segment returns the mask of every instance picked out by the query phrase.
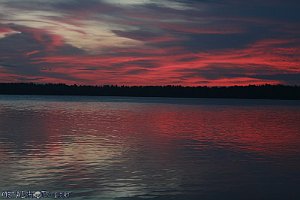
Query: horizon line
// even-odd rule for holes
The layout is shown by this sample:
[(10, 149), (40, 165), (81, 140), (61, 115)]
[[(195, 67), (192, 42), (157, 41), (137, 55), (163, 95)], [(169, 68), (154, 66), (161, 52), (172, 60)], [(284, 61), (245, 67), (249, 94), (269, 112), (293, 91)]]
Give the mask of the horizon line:
[(195, 86), (187, 85), (177, 85), (173, 84), (161, 85), (139, 85), (113, 84), (91, 85), (93, 84), (80, 84), (76, 83), (72, 84), (64, 83), (48, 83), (28, 82), (0, 82), (0, 84), (24, 84), (43, 85), (64, 85), (68, 86), (87, 87), (133, 87), (173, 87), (192, 88), (204, 87), (209, 88), (221, 88), (240, 87), (254, 87), (271, 86), (275, 86), (294, 87), (300, 87), (300, 85), (276, 84), (268, 84), (270, 83), (262, 84), (258, 84), (238, 85), (233, 85), (223, 86), (219, 85), (214, 86), (202, 85)]

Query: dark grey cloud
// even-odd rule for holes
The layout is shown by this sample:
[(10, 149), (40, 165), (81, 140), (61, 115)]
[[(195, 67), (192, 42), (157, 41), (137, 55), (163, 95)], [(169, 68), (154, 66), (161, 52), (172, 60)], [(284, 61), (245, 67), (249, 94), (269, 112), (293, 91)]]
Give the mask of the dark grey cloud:
[[(171, 41), (165, 41), (158, 43), (153, 43), (152, 45), (159, 48), (163, 48), (175, 46), (181, 46), (192, 52), (197, 52), (214, 50), (233, 49), (243, 48), (260, 40), (269, 39), (298, 38), (300, 29), (295, 23), (300, 16), (297, 9), (299, 5), (292, 1), (286, 4), (275, 2), (273, 6), (272, 2), (258, 3), (242, 3), (235, 1), (199, 1), (201, 5), (205, 3), (207, 10), (201, 10), (199, 5), (199, 10), (176, 10), (168, 11), (164, 8), (156, 5), (144, 5), (144, 9), (153, 9), (154, 16), (159, 16), (164, 20), (168, 20), (164, 13), (166, 13), (170, 16), (174, 15), (183, 20), (191, 20), (186, 22), (175, 23), (171, 20), (164, 25), (160, 23), (148, 23), (143, 29), (122, 31), (118, 30), (114, 31), (118, 36), (137, 40), (148, 41), (156, 37), (165, 35), (176, 39)], [(187, 1), (186, 4), (197, 4), (198, 1)], [(199, 33), (193, 33), (190, 29), (199, 30)], [(179, 27), (179, 30), (171, 27), (175, 26)], [(204, 33), (207, 29), (208, 33)], [(212, 33), (215, 29), (216, 33)]]
[(214, 7), (214, 13), (213, 11), (214, 16), (233, 17), (262, 19), (267, 20), (280, 21), (299, 22), (300, 19), (299, 12), (298, 13), (300, 6), (299, 1), (288, 1), (290, 0), (284, 1), (260, 1), (257, 0), (253, 1), (224, 1), (224, 3)]
[(257, 74), (249, 77), (261, 79), (266, 80), (277, 80), (289, 85), (300, 85), (300, 73), (295, 73), (287, 72), (287, 73), (269, 74)]
[(300, 85), (300, 73), (296, 72), (292, 72), (287, 70), (275, 69), (271, 66), (259, 65), (249, 65), (243, 66), (237, 65), (239, 66), (224, 64), (225, 65), (219, 64), (215, 64), (210, 66), (194, 69), (187, 69), (177, 70), (177, 72), (184, 73), (183, 77), (186, 79), (193, 78), (204, 78), (211, 81), (226, 78), (232, 79), (235, 78), (252, 78), (266, 80), (276, 81), (280, 81), (286, 84), (291, 85)]
[(158, 37), (162, 37), (161, 32), (155, 32), (155, 30), (139, 30), (129, 31), (113, 30), (114, 33), (121, 37), (124, 37), (132, 39), (144, 41), (148, 41), (152, 39), (154, 39)]
[[(34, 29), (29, 29), (26, 27), (21, 26), (12, 24), (6, 26), (20, 33), (12, 34), (4, 38), (0, 39), (0, 64), (4, 70), (16, 75), (27, 76), (44, 76), (69, 80), (77, 80), (68, 74), (64, 74), (51, 72), (51, 68), (56, 66), (50, 66), (44, 63), (39, 63), (35, 62), (36, 59), (41, 57), (55, 55), (83, 55), (86, 53), (82, 50), (67, 44), (63, 44), (60, 46), (58, 46), (53, 49), (49, 50), (47, 45), (54, 41), (51, 40), (52, 36), (44, 32), (39, 32), (42, 30)], [(34, 35), (36, 30), (40, 35), (40, 41), (38, 42)], [(23, 80), (36, 79), (34, 78), (29, 78), (23, 77), (22, 81)], [(45, 68), (47, 70), (45, 73)]]
[(145, 69), (132, 69), (134, 70), (129, 70), (128, 69), (127, 74), (131, 75), (135, 75), (144, 74), (150, 71), (151, 70)]

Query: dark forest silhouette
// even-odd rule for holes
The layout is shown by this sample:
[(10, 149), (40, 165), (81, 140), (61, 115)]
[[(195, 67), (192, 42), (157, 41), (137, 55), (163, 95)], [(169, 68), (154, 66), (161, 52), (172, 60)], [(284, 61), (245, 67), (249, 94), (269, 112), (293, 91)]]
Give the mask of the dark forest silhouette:
[(208, 87), (204, 86), (198, 87), (168, 86), (116, 86), (112, 85), (96, 86), (75, 85), (57, 84), (46, 84), (24, 83), (0, 83), (0, 94), (13, 95), (65, 95), (100, 96), (120, 96), (143, 97), (168, 97), (191, 98), (234, 98), (257, 99), (289, 99), (300, 100), (300, 86), (269, 85), (263, 85), (257, 86), (253, 85), (245, 86), (215, 87)]

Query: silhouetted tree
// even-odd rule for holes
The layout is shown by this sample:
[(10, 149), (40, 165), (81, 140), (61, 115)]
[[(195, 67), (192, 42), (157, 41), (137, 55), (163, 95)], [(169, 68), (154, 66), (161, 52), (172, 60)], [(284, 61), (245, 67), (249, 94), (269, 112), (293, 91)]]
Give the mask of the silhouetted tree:
[(13, 95), (75, 95), (98, 96), (121, 96), (144, 97), (167, 97), (190, 98), (236, 98), (259, 99), (291, 99), (300, 100), (300, 86), (269, 85), (263, 85), (257, 86), (253, 85), (245, 86), (215, 87), (192, 87), (174, 86), (170, 85), (166, 86), (118, 86), (114, 85), (92, 86), (81, 85), (51, 84), (20, 83), (19, 83), (0, 83), (0, 94)]

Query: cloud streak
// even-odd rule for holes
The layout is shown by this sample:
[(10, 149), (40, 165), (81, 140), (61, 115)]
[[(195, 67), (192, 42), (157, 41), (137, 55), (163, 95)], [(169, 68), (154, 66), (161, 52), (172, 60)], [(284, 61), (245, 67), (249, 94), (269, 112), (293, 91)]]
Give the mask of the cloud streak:
[(270, 83), (275, 84), (299, 84), (300, 62), (300, 43), (298, 23), (300, 19), (298, 12), (299, 3), (292, 1), (283, 2), (277, 1), (269, 1), (250, 3), (231, 0), (223, 1), (178, 1), (130, 0), (124, 1), (88, 0), (0, 0), (0, 80), (4, 82), (54, 82), (90, 84), (161, 85), (175, 84), (186, 85), (237, 85)]

